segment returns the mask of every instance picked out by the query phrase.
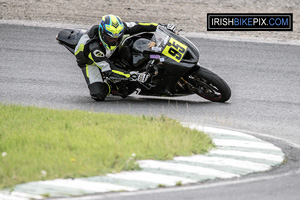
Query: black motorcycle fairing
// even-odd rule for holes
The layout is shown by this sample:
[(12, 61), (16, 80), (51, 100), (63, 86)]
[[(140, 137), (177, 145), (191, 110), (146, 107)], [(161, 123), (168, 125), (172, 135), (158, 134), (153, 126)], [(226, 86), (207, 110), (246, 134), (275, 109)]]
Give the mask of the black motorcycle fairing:
[(148, 43), (151, 42), (151, 38), (153, 37), (153, 33), (142, 33), (135, 35), (127, 37), (126, 37), (119, 48), (121, 50), (119, 51), (123, 62), (128, 66), (132, 68), (138, 68), (145, 64), (149, 59), (145, 58), (142, 54), (144, 50), (148, 49)]
[(141, 88), (140, 95), (162, 96), (181, 96), (191, 94), (193, 94), (189, 91), (182, 91), (178, 92), (177, 87), (177, 83), (179, 79), (178, 76), (163, 76), (162, 80), (154, 87), (150, 88), (151, 89), (147, 88), (147, 85), (140, 87)]
[(187, 63), (196, 64), (199, 60), (200, 55), (198, 50), (197, 48), (191, 41), (184, 37), (180, 37), (172, 32), (169, 32), (170, 35), (177, 40), (182, 43), (186, 44), (188, 47), (187, 51), (183, 57), (181, 61), (181, 63)]
[(199, 67), (197, 65), (199, 58), (199, 53), (197, 49), (190, 41), (171, 32), (166, 32), (178, 41), (187, 45), (187, 49), (181, 61), (177, 62), (171, 58), (163, 55), (163, 54), (152, 51), (149, 49), (148, 45), (155, 40), (152, 33), (144, 33), (126, 38), (121, 45), (120, 52), (122, 59), (127, 65), (132, 66), (130, 70), (146, 71), (146, 66), (150, 59), (150, 55), (156, 54), (164, 58), (164, 61), (160, 64), (163, 69), (163, 75), (162, 76), (155, 85), (155, 87), (150, 87), (146, 84), (142, 85), (140, 94), (145, 95), (154, 95), (158, 96), (165, 95), (169, 96), (178, 95), (183, 95), (190, 94), (190, 91), (181, 92), (181, 94), (177, 94), (177, 83), (182, 76), (186, 74), (189, 74), (193, 71), (195, 71), (195, 66), (198, 70)]
[[(150, 59), (149, 57), (145, 56), (145, 52), (149, 52), (148, 44), (152, 41), (153, 34), (149, 33), (143, 33), (138, 35), (129, 37), (125, 39), (120, 48), (120, 52), (123, 62), (130, 66), (131, 66), (135, 69), (141, 67), (141, 65), (145, 65)], [(196, 65), (199, 59), (199, 53), (197, 49), (189, 40), (185, 40), (173, 33), (172, 37), (174, 36), (175, 39), (183, 43), (188, 43), (187, 50), (183, 58), (180, 63), (179, 63), (168, 57), (161, 55), (165, 60), (163, 64), (169, 74), (175, 76), (179, 73), (183, 73), (184, 74)], [(157, 53), (152, 53), (155, 54)]]

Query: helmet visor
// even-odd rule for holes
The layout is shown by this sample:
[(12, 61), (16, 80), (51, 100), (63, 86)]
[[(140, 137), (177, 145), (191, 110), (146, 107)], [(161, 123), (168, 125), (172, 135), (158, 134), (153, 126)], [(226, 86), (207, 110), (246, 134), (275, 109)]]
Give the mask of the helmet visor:
[(122, 38), (113, 38), (109, 36), (105, 35), (104, 37), (104, 41), (109, 45), (111, 46), (115, 46), (118, 45), (118, 44), (121, 39)]

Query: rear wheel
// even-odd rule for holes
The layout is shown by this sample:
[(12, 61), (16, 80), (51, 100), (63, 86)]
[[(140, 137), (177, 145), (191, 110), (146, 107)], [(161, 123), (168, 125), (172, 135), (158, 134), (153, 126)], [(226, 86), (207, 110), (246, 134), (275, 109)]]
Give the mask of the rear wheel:
[(214, 73), (209, 70), (205, 68), (201, 67), (200, 69), (192, 74), (188, 76), (188, 81), (193, 87), (193, 92), (202, 97), (208, 100), (215, 102), (226, 102), (231, 96), (231, 91), (228, 85), (224, 80)]

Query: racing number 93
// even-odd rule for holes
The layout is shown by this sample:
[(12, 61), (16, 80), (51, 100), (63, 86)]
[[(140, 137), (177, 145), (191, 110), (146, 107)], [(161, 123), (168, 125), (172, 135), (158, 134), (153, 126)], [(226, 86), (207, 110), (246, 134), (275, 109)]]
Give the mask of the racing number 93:
[(187, 46), (178, 41), (173, 38), (171, 38), (167, 44), (167, 45), (163, 51), (162, 54), (176, 61), (176, 62), (180, 62), (184, 55), (186, 51), (187, 47)]

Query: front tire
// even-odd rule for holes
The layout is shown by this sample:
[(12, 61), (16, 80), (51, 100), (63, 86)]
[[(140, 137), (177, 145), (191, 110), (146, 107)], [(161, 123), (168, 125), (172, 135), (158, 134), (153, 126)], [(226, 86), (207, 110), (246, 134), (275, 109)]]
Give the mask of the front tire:
[(227, 83), (221, 78), (216, 74), (205, 68), (201, 67), (200, 69), (189, 76), (189, 81), (194, 87), (194, 93), (208, 100), (215, 102), (225, 102), (229, 100), (231, 96), (231, 91)]

